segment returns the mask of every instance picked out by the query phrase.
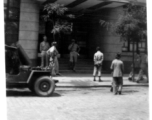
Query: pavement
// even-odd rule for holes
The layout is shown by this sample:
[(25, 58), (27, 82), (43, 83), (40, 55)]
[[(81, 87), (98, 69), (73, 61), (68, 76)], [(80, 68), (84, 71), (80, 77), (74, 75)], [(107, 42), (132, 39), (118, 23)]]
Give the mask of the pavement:
[[(102, 80), (102, 82), (100, 82), (99, 83), (98, 78), (97, 76), (96, 81), (93, 81), (93, 79), (92, 74), (87, 74), (73, 73), (69, 73), (71, 74), (64, 73), (63, 75), (63, 72), (60, 76), (56, 76), (52, 78), (60, 81), (55, 85), (58, 87), (109, 87), (111, 86), (112, 76), (109, 74), (103, 74), (101, 78)], [(145, 81), (142, 81), (139, 83), (131, 81), (128, 80), (128, 75), (124, 75), (123, 80), (123, 86), (146, 86), (150, 85)]]
[[(124, 87), (121, 95), (113, 95), (108, 87), (110, 87), (112, 78), (109, 74), (103, 74), (102, 77), (103, 82), (97, 82), (99, 81), (94, 82), (91, 74), (84, 74), (73, 73), (69, 74), (62, 74), (62, 76), (57, 76), (53, 79), (58, 79), (59, 83), (56, 84), (57, 86), (53, 95), (49, 97), (42, 97), (36, 96), (26, 88), (27, 89), (13, 89), (7, 90), (7, 120), (149, 120), (149, 101), (148, 97), (149, 93), (149, 88), (147, 83), (139, 83), (131, 82), (127, 80), (127, 75), (124, 76)], [(74, 87), (82, 87), (80, 89)]]

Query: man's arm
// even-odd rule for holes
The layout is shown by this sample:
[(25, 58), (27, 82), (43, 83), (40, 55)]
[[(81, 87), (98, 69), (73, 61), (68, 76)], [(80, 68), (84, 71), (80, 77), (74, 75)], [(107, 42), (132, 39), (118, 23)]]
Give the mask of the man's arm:
[(112, 70), (114, 69), (113, 60), (110, 67), (111, 71)]
[(124, 65), (122, 61), (122, 66), (121, 70), (122, 68), (122, 73), (124, 73)]
[(81, 49), (80, 49), (79, 45), (76, 46), (78, 47), (77, 50), (78, 48), (77, 52), (79, 53)]
[(103, 62), (104, 58), (104, 55), (102, 54), (101, 62)]

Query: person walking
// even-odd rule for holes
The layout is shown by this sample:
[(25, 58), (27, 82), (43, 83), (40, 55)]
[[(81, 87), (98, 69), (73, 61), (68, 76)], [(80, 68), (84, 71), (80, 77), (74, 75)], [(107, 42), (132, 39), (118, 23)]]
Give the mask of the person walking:
[(139, 81), (144, 80), (144, 77), (143, 76), (145, 75), (147, 79), (147, 82), (149, 82), (148, 79), (148, 59), (147, 52), (144, 52), (141, 57), (140, 71), (139, 72), (138, 77), (136, 82), (138, 83)]
[(94, 69), (93, 73), (94, 81), (96, 81), (96, 76), (97, 74), (99, 78), (99, 82), (102, 82), (101, 77), (102, 64), (104, 57), (103, 53), (100, 51), (100, 47), (97, 47), (96, 50), (97, 51), (94, 55)]
[(50, 46), (48, 42), (47, 43), (47, 38), (44, 34), (43, 39), (43, 40), (40, 44), (41, 60), (41, 67), (47, 67), (49, 63), (48, 59), (47, 50), (48, 50)]
[(71, 67), (73, 71), (76, 72), (75, 67), (77, 62), (77, 58), (79, 55), (80, 48), (78, 44), (76, 44), (74, 39), (72, 39), (72, 43), (68, 46), (68, 48), (70, 52), (70, 69)]
[(59, 72), (59, 66), (58, 59), (59, 53), (56, 47), (57, 43), (58, 42), (52, 42), (52, 45), (47, 52), (47, 55), (48, 53), (50, 60), (49, 58), (50, 62), (49, 66), (51, 70), (51, 74), (54, 75), (60, 75)]
[(139, 73), (140, 69), (141, 59), (140, 51), (138, 50), (137, 49), (134, 59), (134, 67), (132, 63), (131, 67), (131, 71), (128, 78), (130, 80), (134, 80), (135, 74)]
[(113, 60), (111, 64), (111, 67), (110, 67), (113, 71), (113, 80), (112, 84), (113, 86), (113, 91), (115, 95), (117, 94), (121, 94), (122, 90), (123, 83), (123, 79), (124, 65), (122, 60), (120, 60), (121, 56), (121, 55), (122, 54), (118, 53), (117, 52), (116, 59)]

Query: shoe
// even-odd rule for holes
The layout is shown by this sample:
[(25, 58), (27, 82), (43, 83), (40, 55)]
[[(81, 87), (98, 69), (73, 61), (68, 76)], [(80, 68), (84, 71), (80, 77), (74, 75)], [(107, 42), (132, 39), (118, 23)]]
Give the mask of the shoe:
[(132, 80), (131, 76), (130, 78), (129, 76), (128, 80)]
[(115, 95), (119, 94), (117, 93), (117, 92), (113, 94)]
[(92, 81), (97, 81), (95, 79)]
[(102, 80), (99, 80), (99, 82), (102, 82)]
[(113, 87), (111, 87), (110, 92), (113, 92)]
[(118, 94), (121, 95), (121, 91), (119, 91)]

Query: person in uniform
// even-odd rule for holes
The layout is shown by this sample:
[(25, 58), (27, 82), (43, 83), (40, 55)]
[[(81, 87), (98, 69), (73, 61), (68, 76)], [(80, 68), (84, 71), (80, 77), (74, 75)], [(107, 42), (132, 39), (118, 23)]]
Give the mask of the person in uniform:
[(129, 80), (134, 80), (134, 78), (132, 78), (136, 75), (135, 74), (139, 73), (140, 69), (141, 59), (140, 51), (138, 50), (137, 49), (134, 59), (134, 69), (133, 67), (133, 63), (131, 66), (131, 71), (129, 75), (129, 79), (128, 77)]
[(76, 44), (74, 39), (72, 39), (72, 43), (68, 46), (68, 48), (70, 52), (70, 67), (71, 67), (73, 71), (75, 71), (75, 67), (77, 62), (77, 58), (79, 55), (80, 48), (78, 44)]
[(122, 60), (120, 60), (121, 56), (119, 52), (118, 54), (117, 52), (116, 59), (113, 60), (111, 64), (111, 67), (110, 67), (113, 71), (113, 82), (112, 83), (113, 87), (113, 91), (115, 95), (117, 94), (121, 94), (122, 90), (123, 83), (123, 79), (124, 65)]
[(41, 67), (47, 67), (49, 63), (48, 64), (48, 59), (47, 50), (48, 50), (50, 46), (48, 42), (47, 43), (47, 38), (44, 34), (43, 39), (43, 40), (40, 44), (41, 60)]
[(59, 72), (59, 67), (58, 58), (60, 55), (56, 47), (57, 43), (58, 42), (52, 42), (52, 46), (50, 48), (47, 52), (47, 54), (48, 54), (50, 59), (49, 60), (50, 62), (49, 67), (51, 67), (51, 71), (52, 75), (60, 75)]
[(148, 79), (148, 61), (147, 52), (146, 51), (142, 54), (141, 59), (140, 69), (136, 83), (137, 82), (138, 82), (145, 79), (144, 78), (143, 76), (145, 75), (147, 79), (147, 82), (149, 82)]
[(101, 79), (101, 74), (102, 64), (104, 57), (103, 53), (100, 51), (100, 47), (97, 47), (96, 49), (97, 51), (94, 55), (94, 69), (93, 73), (94, 81), (96, 81), (96, 79), (95, 79), (97, 74), (98, 74), (99, 80), (99, 82), (103, 81)]

